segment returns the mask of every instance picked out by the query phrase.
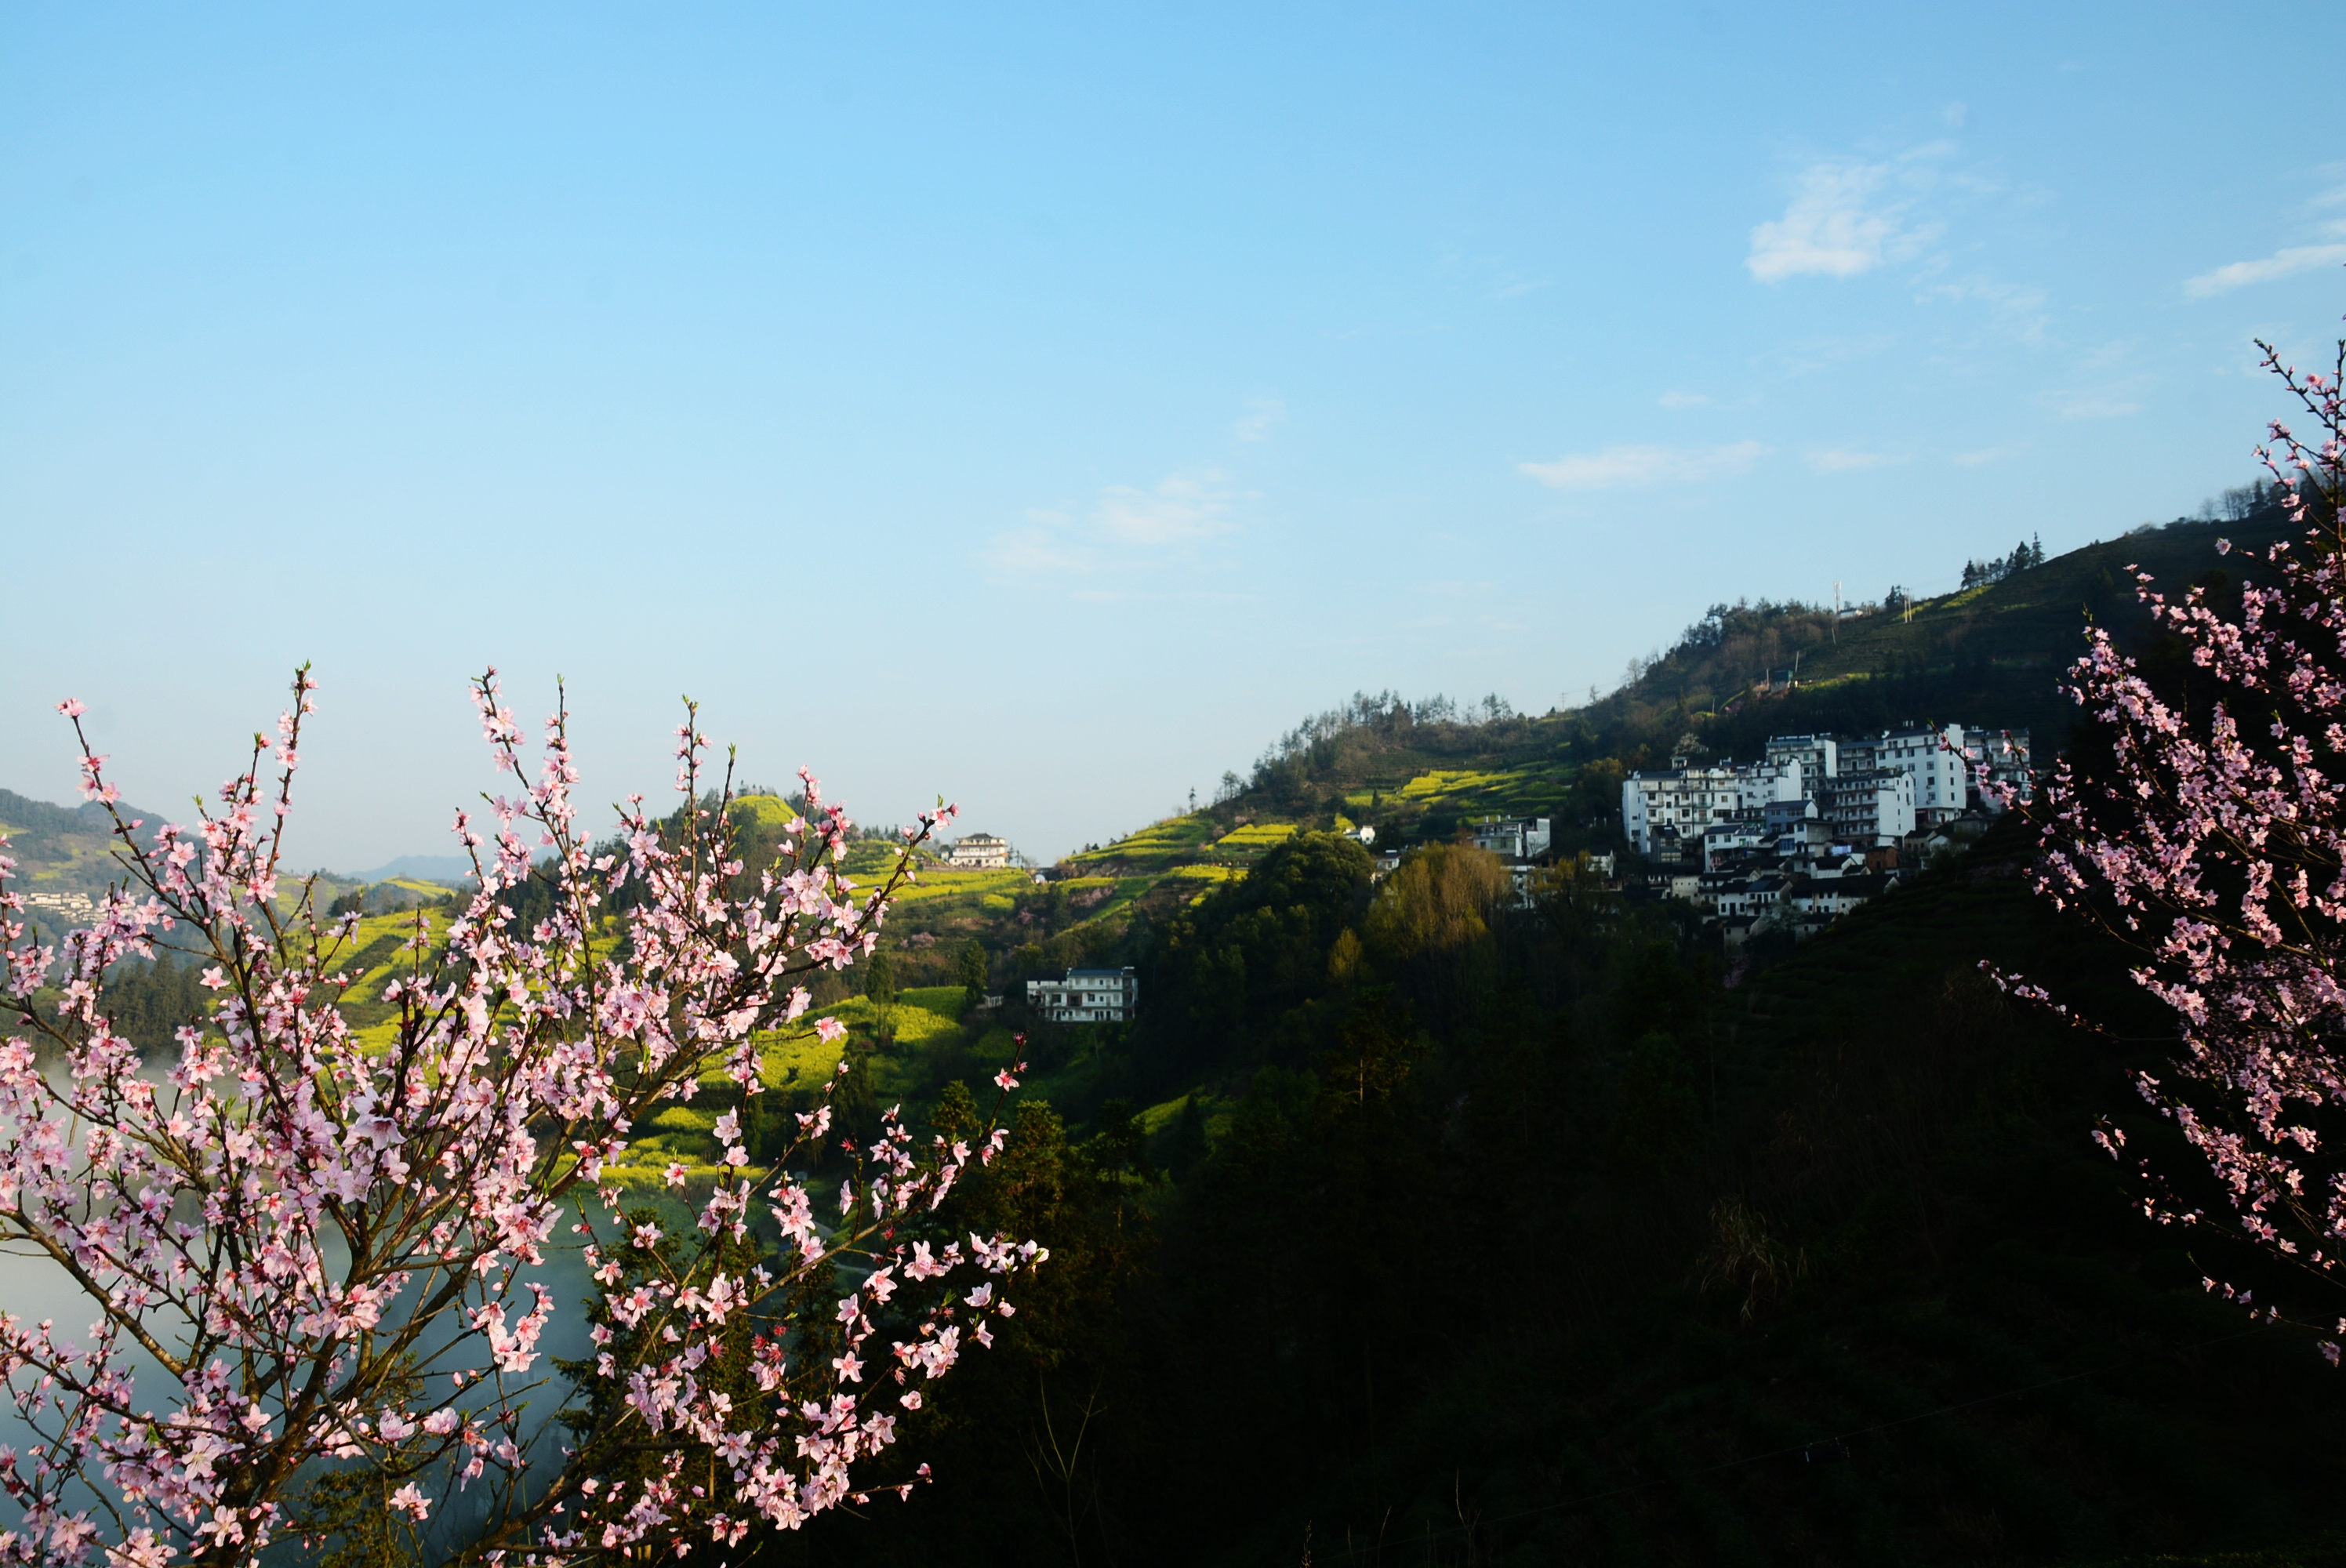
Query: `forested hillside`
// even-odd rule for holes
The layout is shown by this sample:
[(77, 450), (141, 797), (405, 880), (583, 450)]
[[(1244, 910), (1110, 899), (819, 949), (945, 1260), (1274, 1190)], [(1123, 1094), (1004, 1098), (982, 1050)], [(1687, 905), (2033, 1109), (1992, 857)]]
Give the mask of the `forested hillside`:
[[(125, 881), (124, 845), (105, 809), (92, 801), (69, 809), (0, 789), (0, 833), (7, 834), (17, 891), (35, 900), (32, 916), (46, 930), (59, 926), (55, 900), (96, 901), (108, 889)], [(312, 882), (317, 906), (323, 911), (340, 899), (356, 895), (362, 905), (371, 885), (375, 909), (406, 908), (444, 897), (451, 888), (410, 878), (389, 878), (370, 885), (356, 878), (320, 871)], [(136, 835), (142, 844), (151, 846), (155, 833), (168, 820), (193, 821), (196, 812), (191, 804), (170, 818), (125, 803), (118, 805), (125, 820), (142, 823)], [(283, 896), (294, 896), (290, 882)]]
[(2131, 565), (2172, 593), (2194, 582), (2228, 583), (2243, 569), (2243, 555), (2218, 555), (2218, 540), (2262, 547), (2290, 531), (2276, 507), (2259, 504), (2245, 517), (2220, 523), (2178, 522), (2045, 559), (1952, 595), (1917, 601), (1899, 595), (1839, 619), (1828, 607), (1764, 601), (1713, 606), (1663, 651), (1631, 662), (1628, 679), (1613, 694), (1539, 717), (1515, 715), (1494, 701), (1474, 712), (1368, 697), (1304, 722), (1264, 754), (1248, 780), (1229, 779), (1224, 813), (1330, 821), (1338, 813), (1410, 838), (1446, 838), (1463, 822), (1485, 812), (1556, 811), (1579, 841), (1596, 841), (1618, 810), (1618, 769), (1664, 766), (1679, 738), (1690, 736), (1708, 756), (1754, 759), (1770, 733), (1863, 730), (1932, 720), (2032, 730), (2045, 749), (2058, 748), (2075, 713), (2055, 679), (2077, 656), (2089, 621), (2148, 651), (2148, 620), (2135, 599)]
[(2218, 539), (2262, 546), (2287, 531), (2277, 511), (2261, 504), (2226, 523), (2181, 522), (2046, 559), (1941, 598), (1878, 605), (1841, 621), (1813, 606), (1766, 603), (1714, 606), (1610, 696), (1541, 716), (1517, 714), (1494, 698), (1474, 706), (1368, 695), (1307, 719), (1268, 748), (1245, 779), (1232, 772), (1214, 803), (1069, 857), (1045, 888), (1015, 872), (938, 874), (915, 890), (892, 922), (907, 972), (930, 985), (953, 981), (968, 943), (984, 948), (996, 991), (1076, 963), (1127, 963), (1151, 946), (1157, 928), (1226, 879), (1244, 874), (1291, 832), (1372, 827), (1378, 846), (1447, 841), (1483, 816), (1525, 814), (1554, 817), (1562, 850), (1618, 846), (1621, 778), (1629, 769), (1663, 766), (1684, 738), (1708, 758), (1755, 759), (1770, 733), (1864, 729), (1932, 720), (2032, 730), (2041, 756), (2059, 749), (2076, 713), (2056, 679), (2082, 648), (2086, 626), (2099, 623), (2153, 664), (2178, 657), (2172, 643), (2151, 636), (2127, 567), (2148, 571), (2164, 590), (2232, 582), (2244, 568), (2244, 553), (2218, 555)]
[[(1943, 599), (1838, 622), (1799, 606), (1721, 608), (1608, 699), (1542, 718), (1365, 700), (1299, 728), (1213, 807), (1076, 860), (1100, 887), (1217, 863), (1246, 872), (1187, 895), (993, 949), (998, 977), (1074, 959), (1138, 965), (1145, 1006), (1129, 1028), (1029, 1028), (1035, 1064), (1012, 1164), (973, 1204), (1081, 1261), (1043, 1291), (1008, 1355), (985, 1362), (931, 1415), (941, 1479), (879, 1532), (842, 1521), (770, 1549), (779, 1561), (873, 1553), (893, 1562), (1190, 1562), (2109, 1563), (2270, 1548), (2268, 1563), (2334, 1561), (2346, 1403), (2302, 1330), (2252, 1328), (2200, 1286), (2212, 1272), (2315, 1318), (2332, 1304), (2218, 1237), (2160, 1230), (2089, 1135), (2107, 1116), (2169, 1171), (2190, 1164), (2133, 1093), (2128, 1073), (2161, 1063), (2169, 1028), (2123, 979), (2127, 955), (2025, 891), (2031, 834), (2014, 819), (1969, 854), (1759, 972), (1730, 976), (1671, 905), (1632, 905), (1592, 879), (1560, 878), (1531, 911), (1510, 908), (1493, 861), (1445, 840), (1481, 811), (1561, 808), (1592, 843), (1610, 835), (1620, 773), (1690, 732), (1719, 754), (1749, 755), (1770, 731), (1957, 718), (2065, 737), (2070, 714), (2053, 686), (2090, 615), (2162, 669), (2124, 568), (2224, 592), (2215, 538), (2271, 539), (2270, 515), (2152, 532), (2025, 567)], [(2004, 1000), (1981, 962), (2051, 976), (2121, 1027), (2099, 1042)], [(1360, 844), (1324, 830), (1362, 822), (1434, 845), (1377, 885)]]

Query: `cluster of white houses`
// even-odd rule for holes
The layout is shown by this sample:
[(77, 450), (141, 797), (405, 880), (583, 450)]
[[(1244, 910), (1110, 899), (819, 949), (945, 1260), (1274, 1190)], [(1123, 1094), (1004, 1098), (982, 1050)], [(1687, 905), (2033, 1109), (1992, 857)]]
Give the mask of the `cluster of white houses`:
[(1761, 759), (1751, 764), (1703, 764), (1688, 755), (1675, 756), (1669, 770), (1633, 772), (1623, 783), (1623, 829), (1629, 844), (1647, 860), (1655, 890), (1690, 901), (1723, 927), (1729, 946), (1774, 925), (1803, 936), (1910, 877), (1934, 849), (1974, 836), (2004, 806), (2006, 789), (2025, 799), (2031, 788), (2028, 732), (1982, 730), (1953, 725), (1895, 729), (1861, 738), (1791, 734), (1770, 738)]
[[(1647, 863), (1647, 885), (1632, 896), (1680, 898), (1702, 910), (1730, 948), (1770, 928), (1804, 937), (1911, 877), (1940, 849), (1974, 838), (2011, 796), (2027, 799), (2032, 786), (2028, 733), (1948, 726), (1898, 728), (1867, 736), (1789, 735), (1770, 738), (1760, 760), (1744, 765), (1700, 762), (1689, 737), (1667, 770), (1633, 772), (1622, 786), (1623, 829), (1629, 844)], [(1128, 1022), (1137, 1016), (1139, 987), (1135, 969), (1069, 969), (1063, 978), (1027, 981), (1027, 1004), (1044, 1018), (1061, 1023)], [(1551, 818), (1492, 818), (1473, 826), (1474, 842), (1507, 862), (1519, 901), (1531, 904), (1541, 867), (1555, 857)], [(994, 869), (1010, 862), (1009, 845), (989, 835), (971, 835), (947, 852), (947, 864)], [(1611, 881), (1615, 857), (1608, 853), (1582, 857), (1583, 868)], [(1406, 851), (1397, 844), (1376, 854), (1380, 875), (1396, 869)]]
[(1950, 822), (1970, 811), (1998, 812), (2002, 797), (1993, 789), (1984, 796), (1976, 775), (1984, 768), (1992, 782), (2025, 792), (2030, 788), (2026, 731), (1985, 731), (1952, 726), (1891, 730), (1867, 738), (1796, 735), (1770, 738), (1762, 759), (1755, 763), (1701, 765), (1687, 755), (1674, 756), (1669, 770), (1633, 772), (1622, 784), (1624, 832), (1632, 847), (1646, 857), (1713, 862), (1719, 858), (1762, 849), (1817, 823), (1831, 840), (1870, 847), (1893, 845), (1920, 828)]
[(46, 915), (73, 926), (84, 926), (95, 921), (97, 911), (96, 903), (87, 894), (31, 892), (24, 895), (26, 912), (36, 917)]

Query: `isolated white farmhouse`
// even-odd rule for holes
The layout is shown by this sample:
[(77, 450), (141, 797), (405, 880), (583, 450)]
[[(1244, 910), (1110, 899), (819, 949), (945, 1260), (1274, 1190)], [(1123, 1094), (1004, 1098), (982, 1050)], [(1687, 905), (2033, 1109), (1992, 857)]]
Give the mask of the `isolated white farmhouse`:
[(1069, 969), (1062, 980), (1035, 979), (1026, 982), (1028, 1005), (1052, 1023), (1127, 1022), (1137, 1015), (1138, 985), (1136, 968), (1128, 966), (1119, 969)]
[(974, 833), (962, 838), (949, 848), (944, 857), (945, 864), (957, 869), (982, 870), (1002, 870), (1009, 867), (1012, 851), (1007, 840), (989, 834)]

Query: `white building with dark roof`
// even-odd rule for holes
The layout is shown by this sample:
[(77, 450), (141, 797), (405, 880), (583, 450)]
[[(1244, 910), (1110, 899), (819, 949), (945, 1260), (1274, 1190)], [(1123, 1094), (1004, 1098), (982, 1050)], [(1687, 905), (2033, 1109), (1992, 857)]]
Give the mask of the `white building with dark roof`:
[(1007, 840), (989, 834), (974, 833), (962, 837), (946, 850), (944, 863), (957, 869), (982, 870), (1006, 870), (1011, 863), (1012, 850)]
[(1128, 966), (1119, 969), (1069, 969), (1062, 980), (1035, 979), (1026, 982), (1028, 1005), (1051, 1023), (1127, 1022), (1137, 1016), (1138, 985), (1136, 968)]
[(1877, 769), (1859, 773), (1846, 773), (1826, 780), (1821, 792), (1821, 813), (1832, 841), (1866, 846), (1894, 844), (1914, 829), (1916, 811), (1913, 775), (1899, 769)]
[(1774, 799), (1800, 798), (1802, 772), (1797, 760), (1774, 766), (1687, 768), (1630, 774), (1622, 784), (1625, 836), (1642, 855), (1698, 853), (1703, 840), (1715, 830), (1737, 823)]
[(1552, 820), (1547, 818), (1530, 819), (1486, 818), (1474, 828), (1474, 839), (1477, 847), (1511, 860), (1533, 860), (1546, 853), (1552, 842)]
[[(2007, 804), (2004, 790), (2008, 789), (2023, 803), (2033, 799), (2033, 776), (2030, 760), (2030, 735), (2028, 729), (1994, 730), (1966, 728), (1964, 735), (1966, 758), (1981, 803), (1992, 814), (1999, 814)], [(1978, 789), (1978, 774), (1984, 769), (1991, 783), (2002, 789)]]
[(1960, 816), (1967, 806), (1968, 765), (1963, 754), (1965, 737), (1963, 726), (1951, 725), (1940, 728), (1917, 727), (1886, 731), (1875, 745), (1874, 767), (1905, 772), (1913, 779), (1915, 820), (1927, 824)]

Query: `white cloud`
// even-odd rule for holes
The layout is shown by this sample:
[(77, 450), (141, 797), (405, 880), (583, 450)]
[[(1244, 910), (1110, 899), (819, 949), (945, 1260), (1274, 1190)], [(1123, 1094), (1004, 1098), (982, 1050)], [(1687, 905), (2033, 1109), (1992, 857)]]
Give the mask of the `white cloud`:
[(1517, 469), (1552, 488), (1586, 490), (1736, 477), (1771, 450), (1753, 440), (1735, 443), (1708, 448), (1678, 448), (1653, 445), (1614, 445), (1589, 453), (1569, 454), (1548, 463), (1521, 463)]
[(1209, 470), (1195, 477), (1169, 475), (1148, 490), (1115, 484), (1105, 488), (1092, 518), (1107, 535), (1129, 545), (1160, 545), (1192, 542), (1227, 532), (1235, 525), (1230, 514), (1234, 496), (1221, 486), (1224, 475)]
[(2326, 265), (2346, 264), (2346, 244), (2281, 248), (2271, 258), (2231, 263), (2186, 280), (2183, 289), (2190, 298), (2203, 298), (2249, 285), (2275, 280)]
[(1919, 291), (1918, 300), (1984, 304), (1991, 311), (1998, 327), (2027, 343), (2043, 343), (2049, 321), (2049, 297), (2045, 290), (2032, 286), (2004, 283), (1988, 278), (1975, 277), (1963, 280), (1931, 285)]
[(1980, 466), (2015, 455), (2022, 448), (2016, 445), (2002, 445), (1953, 454), (1950, 461), (1956, 464), (1965, 466)]
[(1024, 576), (1038, 574), (1085, 575), (1094, 570), (1096, 563), (1091, 553), (1067, 543), (1063, 531), (1069, 521), (1062, 514), (1046, 512), (1028, 512), (1027, 516), (1035, 525), (1001, 534), (991, 539), (987, 554), (992, 565), (1006, 574)]
[(2078, 360), (2079, 368), (2090, 370), (2107, 370), (2125, 366), (2134, 358), (2137, 344), (2134, 340), (2115, 339), (2086, 351)]
[(1942, 120), (1952, 128), (1960, 130), (1964, 127), (1968, 114), (1967, 106), (1960, 101), (1953, 101), (1944, 106), (1942, 111)]
[(1231, 487), (1226, 474), (1213, 469), (1168, 475), (1150, 486), (1104, 485), (1093, 505), (1079, 515), (1068, 510), (1029, 510), (1024, 525), (990, 538), (985, 553), (989, 565), (1001, 575), (1026, 577), (1043, 575), (1117, 580), (1120, 575), (1154, 568), (1181, 558), (1189, 548), (1238, 528), (1239, 508), (1254, 496)]
[(2064, 420), (2097, 420), (2130, 416), (2141, 411), (2143, 396), (2158, 383), (2157, 375), (2141, 365), (2138, 341), (2116, 338), (2083, 352), (2076, 359), (2070, 385), (2050, 387), (2039, 393), (2036, 400)]
[(1257, 443), (1267, 440), (1274, 428), (1285, 422), (1288, 412), (1283, 401), (1269, 398), (1253, 398), (1246, 403), (1247, 413), (1233, 426), (1233, 434), (1239, 442)]
[(2046, 399), (2059, 417), (2069, 420), (2114, 418), (2128, 416), (2139, 412), (2141, 404), (2116, 394), (2090, 392), (2057, 391), (2046, 394)]
[(1904, 461), (1904, 459), (1888, 454), (1867, 453), (1843, 449), (1833, 449), (1810, 453), (1806, 459), (1813, 472), (1823, 474), (1865, 469)]
[(1474, 255), (1454, 245), (1444, 244), (1437, 255), (1443, 269), (1474, 286), (1485, 300), (1504, 300), (1522, 297), (1551, 285), (1551, 278), (1526, 274), (1506, 255)]
[(1665, 392), (1658, 400), (1658, 405), (1666, 409), (1681, 410), (1708, 405), (1712, 401), (1708, 395), (1673, 390)]
[(1771, 283), (1808, 273), (1843, 278), (1862, 274), (1885, 262), (1908, 257), (1936, 234), (1935, 226), (1910, 226), (1905, 202), (1875, 203), (1875, 199), (1912, 160), (1948, 150), (1942, 144), (1912, 152), (1895, 163), (1867, 164), (1838, 159), (1812, 164), (1800, 177), (1793, 198), (1781, 219), (1761, 223), (1752, 230), (1746, 265), (1757, 280)]
[(1803, 340), (1786, 343), (1773, 358), (1780, 374), (1788, 381), (1820, 372), (1849, 361), (1877, 356), (1898, 346), (1899, 341), (1894, 333), (1876, 333), (1861, 337), (1830, 337)]

